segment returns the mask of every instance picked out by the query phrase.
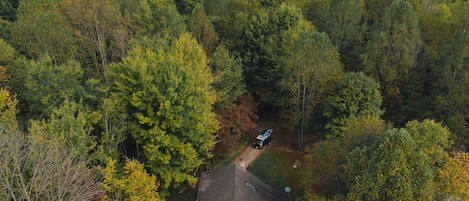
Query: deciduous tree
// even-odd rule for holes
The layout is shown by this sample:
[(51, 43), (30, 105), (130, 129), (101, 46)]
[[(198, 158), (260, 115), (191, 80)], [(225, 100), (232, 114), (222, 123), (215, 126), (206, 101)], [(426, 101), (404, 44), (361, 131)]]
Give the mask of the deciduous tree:
[(17, 20), (13, 23), (12, 31), (13, 43), (19, 52), (33, 59), (38, 59), (49, 56), (54, 64), (59, 65), (77, 57), (78, 50), (76, 34), (72, 27), (60, 10), (60, 1), (42, 1), (27, 0), (23, 1), (20, 1), (17, 14)]
[(290, 54), (286, 56), (285, 73), (281, 82), (281, 89), (285, 91), (285, 97), (282, 101), (282, 105), (285, 111), (285, 116), (288, 120), (289, 124), (291, 128), (298, 128), (299, 148), (303, 147), (305, 129), (310, 122), (311, 116), (316, 105), (324, 99), (326, 94), (330, 92), (337, 81), (339, 80), (342, 73), (342, 66), (339, 60), (339, 56), (336, 50), (332, 45), (327, 35), (323, 33), (313, 32), (307, 29), (299, 30), (298, 37), (294, 42)]
[(381, 106), (382, 98), (380, 92), (379, 84), (362, 73), (347, 73), (338, 83), (330, 96), (326, 100), (324, 111), (325, 116), (329, 118), (329, 122), (326, 126), (335, 134), (340, 133), (341, 127), (349, 118), (354, 117), (366, 116), (371, 117), (380, 117), (382, 114)]
[(90, 135), (92, 129), (91, 124), (86, 118), (87, 113), (81, 110), (80, 105), (74, 102), (72, 102), (66, 99), (60, 107), (53, 109), (48, 119), (36, 120), (31, 120), (29, 132), (45, 140), (52, 140), (63, 145), (68, 152), (76, 157), (80, 156), (84, 159), (90, 159), (96, 144), (93, 136)]
[(137, 47), (132, 50), (123, 62), (113, 65), (109, 71), (108, 78), (113, 87), (113, 91), (124, 101), (131, 120), (132, 135), (143, 148), (145, 156), (145, 163), (151, 172), (156, 174), (162, 180), (162, 196), (168, 196), (167, 189), (171, 186), (175, 187), (186, 181), (191, 184), (195, 184), (195, 179), (190, 172), (202, 164), (205, 159), (212, 156), (211, 151), (215, 143), (213, 134), (217, 129), (217, 123), (212, 109), (215, 99), (215, 93), (211, 87), (212, 79), (205, 55), (201, 47), (188, 34), (184, 34), (176, 41), (168, 52), (161, 50), (154, 52), (149, 49)]
[[(371, 38), (366, 47), (366, 52), (363, 56), (367, 74), (379, 81), (381, 86), (384, 99), (383, 105), (386, 107), (398, 107), (402, 104), (401, 85), (402, 80), (408, 79), (409, 72), (415, 65), (417, 56), (421, 48), (421, 39), (417, 16), (410, 3), (404, 0), (395, 0), (384, 10), (384, 15), (380, 20), (378, 25), (372, 32)], [(393, 110), (387, 110), (386, 115), (392, 117)]]
[(19, 108), (26, 114), (28, 118), (39, 119), (49, 117), (53, 109), (58, 107), (67, 99), (72, 101), (79, 102), (81, 98), (84, 94), (84, 90), (82, 85), (83, 73), (79, 63), (72, 61), (59, 65), (55, 65), (49, 57), (45, 57), (38, 61), (30, 60), (32, 61), (23, 60), (14, 73), (14, 79), (12, 84), (15, 88), (18, 94), (18, 98), (26, 103), (27, 103), (26, 108)]
[(199, 4), (193, 9), (188, 22), (188, 27), (193, 36), (199, 43), (204, 49), (207, 55), (211, 55), (215, 49), (219, 39), (217, 34), (213, 26), (205, 12), (204, 7)]
[(0, 196), (6, 200), (96, 200), (101, 196), (98, 180), (98, 176), (95, 171), (88, 168), (86, 163), (74, 154), (66, 151), (66, 147), (57, 140), (42, 138), (43, 134), (31, 133), (27, 135), (18, 131), (9, 131), (0, 133), (0, 152), (2, 159), (0, 162), (0, 184), (2, 187), (0, 191)]
[(414, 140), (405, 129), (394, 129), (386, 131), (372, 146), (366, 146), (358, 148), (352, 151), (347, 160), (345, 171), (348, 177), (348, 186), (349, 190), (348, 199), (353, 200), (432, 200), (435, 192), (435, 185), (433, 182), (433, 175), (434, 169), (428, 165), (428, 156), (424, 154), (417, 148)]
[(182, 34), (186, 31), (186, 25), (182, 16), (178, 12), (175, 4), (173, 0), (145, 0), (134, 2), (137, 3), (136, 10), (130, 14), (132, 22), (131, 25), (131, 29), (136, 37), (147, 36), (149, 37), (154, 36), (157, 40), (158, 38), (171, 39), (176, 39)]
[(347, 191), (345, 187), (344, 172), (344, 168), (346, 164), (346, 157), (350, 151), (357, 147), (369, 146), (383, 133), (385, 128), (384, 121), (377, 117), (370, 117), (363, 116), (359, 117), (351, 117), (346, 121), (340, 134), (318, 143), (313, 146), (306, 149), (305, 164), (302, 174), (302, 178), (301, 182), (306, 186), (307, 192), (316, 194), (327, 197), (331, 197), (335, 195), (346, 195)]
[(80, 45), (80, 60), (87, 66), (86, 71), (89, 75), (88, 77), (94, 77), (101, 78), (107, 65), (112, 62), (116, 62), (121, 60), (127, 50), (131, 36), (128, 29), (125, 25), (126, 21), (122, 16), (116, 0), (97, 0), (93, 1), (83, 0), (63, 0), (60, 5), (61, 11), (67, 18), (68, 22), (73, 28), (76, 33), (76, 40)]
[(238, 59), (234, 58), (226, 48), (222, 46), (219, 46), (210, 58), (209, 65), (212, 71), (214, 77), (213, 88), (216, 90), (217, 94), (216, 106), (220, 109), (228, 108), (242, 95), (246, 92), (241, 61)]
[(469, 199), (469, 192), (466, 190), (469, 189), (469, 153), (465, 152), (452, 152), (449, 161), (444, 168), (439, 171), (440, 176), (442, 181), (439, 186), (441, 190), (442, 196), (441, 194), (441, 199), (446, 199), (451, 198), (456, 199), (460, 199), (464, 200)]
[(12, 96), (9, 91), (6, 90), (2, 88), (0, 88), (0, 135), (2, 132), (9, 131), (15, 131), (17, 128), (16, 116), (17, 112), (17, 105), (18, 101), (15, 96)]
[(439, 173), (443, 171), (448, 161), (448, 155), (445, 150), (450, 146), (449, 139), (450, 133), (448, 129), (441, 125), (431, 120), (425, 120), (421, 122), (413, 121), (408, 123), (405, 128), (388, 130), (382, 135), (370, 146), (361, 146), (355, 149), (349, 154), (345, 168), (346, 177), (348, 182), (349, 194), (349, 199), (354, 200), (400, 200), (404, 199), (421, 200), (432, 200), (440, 198), (443, 193), (441, 186), (448, 185), (448, 181), (441, 177)]
[(328, 5), (325, 12), (324, 21), (319, 28), (321, 30), (327, 33), (331, 39), (333, 45), (340, 51), (344, 49), (349, 45), (353, 44), (353, 41), (358, 39), (361, 35), (362, 28), (361, 27), (361, 22), (363, 18), (363, 14), (365, 13), (363, 0), (331, 0)]
[(119, 172), (115, 160), (111, 158), (106, 158), (106, 166), (103, 170), (104, 178), (102, 184), (102, 186), (106, 192), (102, 199), (104, 201), (118, 201), (122, 200), (135, 201), (139, 201), (143, 200), (148, 201), (156, 201), (160, 200), (158, 193), (158, 188), (159, 184), (155, 176), (147, 173), (143, 165), (137, 161), (127, 159), (123, 168), (123, 172)]

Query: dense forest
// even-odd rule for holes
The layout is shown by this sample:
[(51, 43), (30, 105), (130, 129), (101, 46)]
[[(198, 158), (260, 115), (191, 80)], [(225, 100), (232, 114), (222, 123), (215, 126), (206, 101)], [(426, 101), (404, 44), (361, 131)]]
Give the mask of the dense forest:
[(304, 152), (304, 165), (300, 170), (306, 191), (298, 200), (466, 200), (469, 196), (469, 56), (469, 1), (461, 0), (129, 0), (1, 0), (0, 5), (0, 157), (0, 199), (5, 200), (165, 200), (184, 189), (196, 187), (198, 178), (195, 172), (212, 168), (214, 158), (222, 158), (234, 147), (242, 143), (244, 134), (255, 126), (255, 119), (269, 117), (286, 124), (295, 135), (293, 147)]

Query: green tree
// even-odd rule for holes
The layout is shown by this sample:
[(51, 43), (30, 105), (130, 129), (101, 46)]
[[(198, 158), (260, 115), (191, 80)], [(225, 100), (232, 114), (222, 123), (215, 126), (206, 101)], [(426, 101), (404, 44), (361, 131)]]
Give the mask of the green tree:
[(128, 27), (125, 26), (126, 20), (123, 18), (116, 0), (97, 0), (91, 2), (87, 0), (63, 0), (60, 5), (61, 11), (67, 18), (68, 22), (78, 34), (75, 36), (80, 46), (80, 60), (87, 66), (86, 70), (90, 77), (101, 77), (104, 73), (105, 67), (111, 62), (116, 62), (121, 60), (128, 48), (128, 41), (131, 39)]
[(15, 70), (12, 80), (12, 87), (15, 87), (18, 94), (18, 98), (26, 103), (21, 109), (25, 113), (27, 118), (39, 119), (48, 117), (52, 110), (60, 106), (64, 102), (65, 98), (78, 103), (84, 94), (84, 89), (82, 85), (83, 73), (79, 63), (72, 61), (59, 65), (55, 65), (51, 59), (47, 57), (37, 61), (32, 61), (22, 60)]
[(433, 103), (434, 107), (431, 112), (437, 118), (445, 121), (455, 135), (455, 139), (458, 146), (463, 147), (469, 145), (469, 124), (468, 126), (469, 116), (468, 104), (469, 98), (468, 86), (469, 80), (469, 65), (468, 61), (469, 45), (469, 33), (466, 29), (469, 25), (466, 19), (469, 17), (466, 11), (469, 7), (469, 3), (462, 1), (455, 1), (454, 3), (448, 4), (443, 4), (439, 6), (439, 15), (441, 16), (438, 25), (442, 28), (446, 28), (449, 32), (443, 35), (432, 35), (431, 39), (435, 41), (432, 45), (432, 52), (435, 56), (435, 63), (437, 64), (432, 66), (431, 73), (433, 87), (431, 92), (434, 98)]
[(205, 4), (205, 0), (175, 0), (175, 2), (177, 6), (179, 13), (185, 15), (189, 14), (194, 11), (195, 8), (199, 6), (203, 6)]
[(261, 103), (261, 107), (266, 108), (270, 108), (274, 107), (278, 96), (278, 81), (282, 78), (283, 74), (282, 60), (287, 53), (291, 36), (286, 36), (290, 29), (296, 28), (302, 22), (302, 16), (300, 10), (294, 7), (285, 4), (265, 6), (263, 8), (259, 1), (258, 4), (247, 5), (245, 10), (232, 13), (234, 17), (226, 15), (220, 19), (218, 30), (221, 39), (233, 55), (241, 59), (243, 63), (243, 71), (246, 78), (247, 87), (251, 90)]
[(0, 52), (0, 87), (4, 87), (8, 84), (9, 76), (6, 70), (10, 70), (13, 65), (15, 56), (15, 49), (13, 48), (2, 39), (0, 37), (0, 49), (2, 49), (2, 52)]
[(331, 39), (333, 45), (340, 51), (344, 49), (352, 43), (356, 38), (360, 36), (362, 30), (361, 25), (362, 15), (365, 13), (364, 8), (364, 4), (363, 0), (331, 0), (328, 5), (325, 12), (324, 21), (323, 26), (319, 28), (328, 34)]
[(449, 140), (450, 133), (448, 129), (432, 120), (425, 120), (421, 122), (415, 121), (408, 122), (405, 128), (399, 129), (391, 129), (387, 131), (382, 135), (370, 146), (361, 146), (355, 149), (349, 154), (345, 168), (345, 172), (350, 192), (348, 197), (353, 200), (423, 200), (446, 199), (441, 197), (443, 193), (441, 186), (451, 186), (445, 178), (441, 176), (448, 162), (448, 155), (446, 150), (451, 145)]
[(113, 87), (114, 93), (124, 101), (129, 115), (132, 135), (143, 148), (145, 156), (145, 163), (151, 172), (156, 174), (162, 181), (162, 196), (167, 196), (169, 186), (176, 187), (186, 181), (193, 185), (196, 180), (190, 172), (202, 164), (205, 159), (212, 156), (211, 151), (215, 143), (213, 134), (217, 129), (217, 123), (215, 119), (215, 114), (211, 111), (215, 100), (215, 93), (211, 87), (212, 79), (210, 70), (207, 65), (207, 60), (201, 47), (188, 34), (184, 34), (176, 41), (168, 52), (161, 51), (155, 52), (145, 48), (137, 47), (130, 51), (122, 63), (112, 65), (108, 74), (108, 78)]
[(385, 132), (373, 145), (357, 148), (349, 154), (345, 171), (348, 177), (348, 186), (349, 190), (348, 199), (353, 200), (433, 200), (434, 190), (433, 176), (434, 168), (428, 165), (429, 157), (422, 153), (406, 129), (392, 129)]
[(387, 7), (394, 1), (384, 0), (365, 0), (365, 5), (367, 12), (367, 18), (368, 22), (367, 23), (372, 26), (378, 24), (380, 20), (383, 16)]
[(193, 10), (188, 23), (188, 27), (193, 36), (204, 49), (207, 55), (210, 55), (215, 49), (218, 42), (218, 35), (215, 30), (212, 24), (206, 14), (202, 5), (197, 5)]
[(451, 147), (450, 136), (450, 131), (440, 123), (438, 123), (433, 120), (426, 119), (421, 122), (417, 121), (411, 121), (406, 124), (405, 128), (409, 133), (414, 140), (417, 147), (426, 155), (430, 158), (433, 165), (437, 167), (443, 165), (448, 159), (448, 154), (446, 150)]
[(79, 156), (86, 160), (92, 158), (92, 152), (96, 146), (94, 137), (90, 135), (92, 128), (90, 123), (86, 118), (88, 114), (85, 112), (81, 111), (79, 104), (70, 101), (66, 99), (60, 107), (54, 109), (47, 120), (32, 120), (30, 123), (30, 127), (29, 132), (46, 140), (53, 140), (63, 145), (67, 152), (75, 156)]
[(170, 0), (144, 0), (142, 1), (136, 1), (137, 5), (135, 11), (131, 12), (131, 21), (132, 19), (131, 29), (136, 37), (148, 36), (148, 37), (152, 36), (156, 38), (172, 39), (176, 39), (182, 34), (186, 31), (186, 25), (182, 16), (178, 12), (175, 5), (174, 1)]
[(307, 29), (299, 31), (297, 38), (292, 45), (291, 54), (286, 56), (285, 67), (285, 73), (281, 82), (281, 88), (285, 93), (284, 99), (281, 100), (285, 115), (291, 128), (298, 127), (299, 148), (303, 148), (305, 127), (310, 123), (311, 117), (316, 106), (324, 99), (326, 94), (330, 92), (337, 81), (339, 80), (342, 73), (342, 66), (339, 60), (339, 56), (336, 50), (332, 45), (327, 35), (323, 33), (313, 32)]
[(143, 200), (148, 201), (156, 201), (160, 200), (157, 192), (159, 184), (155, 176), (147, 173), (142, 164), (135, 160), (126, 160), (122, 173), (116, 170), (116, 160), (107, 157), (106, 162), (106, 166), (103, 170), (103, 174), (104, 176), (102, 186), (106, 193), (101, 200), (105, 201), (112, 200), (119, 201), (123, 200), (134, 201), (139, 201)]
[(217, 94), (216, 106), (221, 109), (228, 108), (242, 95), (246, 92), (245, 85), (244, 81), (241, 60), (234, 58), (226, 48), (222, 46), (218, 46), (210, 59), (209, 67), (210, 66), (214, 77), (213, 88), (216, 90)]
[[(402, 104), (401, 81), (408, 79), (409, 71), (413, 68), (416, 63), (417, 55), (421, 49), (421, 45), (420, 32), (418, 24), (418, 18), (409, 2), (402, 0), (395, 0), (384, 10), (384, 15), (380, 20), (378, 26), (372, 31), (372, 35), (370, 40), (366, 46), (366, 52), (363, 57), (367, 73), (380, 82), (384, 99), (383, 105), (386, 107), (393, 107), (397, 108)], [(389, 117), (393, 117), (393, 110), (387, 110), (385, 115)]]
[(340, 135), (328, 139), (316, 144), (312, 147), (308, 147), (306, 150), (304, 171), (302, 171), (302, 178), (301, 182), (306, 186), (307, 191), (311, 194), (313, 193), (330, 198), (335, 195), (345, 195), (346, 191), (344, 178), (344, 167), (346, 163), (347, 154), (352, 150), (357, 147), (369, 146), (373, 144), (374, 140), (383, 133), (385, 128), (384, 121), (377, 117), (363, 117), (351, 117), (344, 125)]
[(39, 59), (48, 55), (52, 60), (54, 64), (61, 64), (71, 59), (77, 58), (78, 49), (76, 35), (72, 27), (60, 10), (60, 1), (44, 1), (26, 0), (24, 1), (20, 1), (17, 14), (18, 19), (13, 23), (12, 28), (13, 43), (19, 52), (33, 59)]
[(115, 97), (111, 98), (104, 98), (100, 100), (99, 109), (99, 115), (95, 115), (101, 117), (98, 122), (100, 127), (101, 134), (98, 141), (97, 148), (98, 148), (97, 152), (101, 152), (96, 155), (99, 156), (98, 160), (105, 161), (104, 157), (119, 158), (121, 155), (121, 146), (123, 142), (127, 139), (127, 135), (129, 131), (129, 126), (127, 120), (127, 115), (124, 107), (120, 101)]
[(303, 5), (297, 7), (302, 8), (302, 12), (304, 13), (306, 19), (310, 21), (311, 21), (314, 26), (320, 27), (324, 20), (323, 19), (324, 15), (324, 11), (326, 11), (329, 4), (331, 0), (311, 0), (307, 1), (304, 1)]
[(335, 87), (334, 91), (332, 93), (326, 100), (325, 106), (323, 110), (325, 116), (329, 118), (329, 123), (325, 126), (331, 129), (332, 134), (336, 134), (340, 133), (341, 127), (350, 117), (358, 117), (362, 116), (379, 117), (382, 115), (381, 105), (382, 99), (379, 89), (379, 84), (362, 73), (352, 73), (354, 72), (345, 74)]
[(9, 20), (7, 21), (12, 21), (16, 20), (16, 11), (18, 7), (19, 3), (19, 0), (6, 0), (1, 2), (0, 3), (0, 19)]

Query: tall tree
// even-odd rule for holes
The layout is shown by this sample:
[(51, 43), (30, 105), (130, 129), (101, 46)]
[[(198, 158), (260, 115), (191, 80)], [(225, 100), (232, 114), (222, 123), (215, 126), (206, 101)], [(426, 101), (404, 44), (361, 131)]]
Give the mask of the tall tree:
[(443, 170), (439, 172), (442, 180), (443, 180), (441, 187), (442, 194), (441, 199), (453, 198), (458, 199), (465, 200), (469, 199), (469, 192), (466, 190), (469, 189), (469, 153), (465, 152), (454, 152), (450, 158), (448, 163), (446, 165)]
[(9, 69), (10, 71), (13, 66), (13, 64), (15, 56), (15, 49), (14, 49), (2, 39), (0, 37), (0, 49), (2, 49), (2, 52), (0, 52), (0, 87), (4, 87), (8, 84), (9, 76), (8, 74), (11, 72), (6, 73)]
[(298, 128), (299, 147), (303, 148), (305, 130), (310, 122), (311, 117), (315, 107), (324, 99), (326, 94), (330, 92), (335, 84), (340, 78), (342, 73), (342, 66), (339, 60), (339, 56), (336, 50), (325, 33), (312, 32), (311, 29), (303, 29), (299, 31), (298, 36), (294, 42), (291, 49), (291, 54), (287, 55), (285, 59), (285, 74), (281, 82), (282, 89), (286, 94), (281, 103), (285, 111), (285, 115), (291, 128)]
[(177, 6), (179, 13), (184, 14), (182, 15), (187, 15), (191, 13), (195, 8), (199, 6), (203, 6), (205, 4), (205, 0), (175, 0), (175, 2)]
[(157, 38), (172, 39), (176, 39), (182, 34), (186, 31), (186, 25), (182, 16), (178, 12), (175, 4), (173, 0), (145, 0), (141, 1), (136, 1), (137, 5), (135, 11), (131, 13), (131, 29), (136, 37), (148, 36), (147, 37), (153, 36)]
[(59, 65), (55, 65), (49, 56), (38, 61), (31, 61), (23, 60), (18, 64), (11, 81), (14, 88), (18, 94), (18, 98), (27, 104), (20, 108), (26, 114), (27, 118), (38, 119), (48, 117), (52, 110), (60, 106), (64, 102), (65, 98), (78, 103), (85, 93), (82, 85), (83, 73), (79, 63), (72, 61)]
[(446, 199), (440, 197), (443, 193), (439, 186), (445, 186), (448, 181), (441, 177), (439, 173), (444, 170), (445, 165), (448, 161), (448, 155), (445, 150), (450, 146), (449, 138), (450, 134), (449, 130), (443, 126), (431, 120), (425, 120), (421, 122), (413, 121), (408, 123), (405, 128), (399, 129), (391, 129), (387, 131), (381, 136), (370, 146), (361, 146), (352, 151), (349, 155), (345, 169), (348, 180), (348, 185), (350, 192), (348, 197), (352, 200), (400, 200), (404, 199), (423, 200)]
[[(302, 8), (302, 12), (305, 16), (305, 18), (311, 22), (315, 26), (320, 27), (323, 22), (324, 22), (323, 18), (325, 13), (323, 12), (326, 11), (329, 4), (331, 0), (311, 0), (307, 1), (304, 1), (304, 3), (299, 3), (304, 5), (297, 7)], [(295, 1), (296, 4), (299, 1)]]
[(405, 129), (394, 129), (386, 131), (372, 146), (366, 146), (358, 148), (352, 151), (347, 161), (345, 171), (349, 178), (349, 191), (348, 198), (352, 200), (433, 200), (434, 190), (434, 186), (432, 174), (434, 170), (427, 163), (428, 159), (426, 155), (420, 153), (420, 150), (415, 148), (415, 142)]
[(60, 1), (42, 1), (26, 0), (20, 2), (17, 15), (18, 19), (13, 23), (12, 28), (13, 43), (18, 51), (30, 58), (37, 59), (47, 56), (51, 57), (54, 64), (61, 64), (71, 59), (77, 58), (78, 49), (76, 35), (72, 27), (60, 10)]
[(364, 9), (364, 4), (363, 0), (331, 0), (328, 5), (325, 12), (324, 21), (320, 29), (328, 34), (331, 39), (332, 43), (339, 51), (344, 49), (360, 36), (361, 28), (361, 21), (365, 12)]
[(345, 74), (343, 78), (339, 81), (331, 95), (326, 100), (324, 110), (324, 115), (330, 119), (328, 124), (325, 126), (332, 130), (330, 131), (334, 134), (340, 133), (341, 127), (349, 118), (354, 117), (368, 116), (373, 117), (380, 117), (383, 112), (381, 109), (382, 97), (379, 90), (379, 84), (362, 73), (352, 73), (354, 72)]
[(135, 47), (123, 61), (112, 66), (109, 71), (108, 78), (113, 87), (112, 89), (117, 96), (122, 98), (129, 114), (132, 137), (142, 146), (145, 157), (145, 163), (151, 172), (156, 174), (162, 181), (162, 191), (160, 195), (167, 196), (169, 187), (176, 187), (186, 181), (193, 185), (196, 180), (190, 172), (194, 170), (203, 163), (205, 159), (212, 156), (211, 151), (215, 143), (213, 134), (217, 129), (217, 123), (212, 109), (215, 99), (215, 93), (211, 87), (212, 79), (205, 55), (201, 47), (188, 34), (184, 34), (176, 41), (168, 52), (161, 50), (154, 52), (147, 48)]
[(225, 42), (226, 46), (233, 54), (243, 60), (243, 69), (248, 89), (252, 91), (261, 103), (261, 108), (273, 108), (279, 95), (277, 92), (278, 82), (281, 78), (283, 74), (283, 70), (281, 63), (287, 50), (290, 41), (284, 41), (291, 36), (286, 36), (289, 29), (299, 26), (302, 16), (298, 8), (284, 4), (277, 5), (268, 3), (263, 7), (259, 1), (258, 4), (252, 4), (244, 10), (233, 13), (234, 17), (226, 16), (220, 19), (220, 23), (218, 27), (221, 39)]
[(246, 92), (243, 74), (241, 60), (234, 58), (226, 48), (222, 46), (219, 46), (210, 58), (209, 66), (211, 67), (212, 73), (214, 77), (213, 88), (216, 90), (217, 94), (216, 106), (221, 109), (228, 108), (242, 95)]
[[(379, 81), (382, 89), (382, 93), (384, 97), (384, 107), (390, 107), (399, 108), (403, 101), (401, 92), (402, 81), (408, 79), (409, 72), (414, 66), (416, 62), (417, 56), (421, 48), (420, 30), (418, 24), (418, 18), (409, 2), (402, 0), (395, 0), (384, 10), (384, 16), (380, 19), (379, 24), (373, 32), (371, 38), (366, 47), (366, 52), (363, 57), (367, 73)], [(393, 113), (397, 110), (387, 110), (385, 115), (389, 117), (393, 117)], [(395, 121), (399, 119), (391, 119)]]
[(328, 139), (316, 144), (312, 147), (306, 148), (304, 171), (302, 171), (302, 178), (301, 182), (306, 186), (307, 192), (316, 194), (327, 197), (331, 197), (335, 195), (345, 194), (347, 192), (344, 178), (344, 169), (348, 153), (357, 147), (369, 146), (373, 144), (376, 138), (377, 138), (383, 133), (385, 128), (384, 121), (377, 117), (371, 117), (363, 116), (361, 117), (351, 117), (343, 126), (341, 133)]
[(99, 152), (95, 155), (101, 157), (96, 159), (104, 162), (107, 157), (115, 158), (119, 158), (123, 152), (121, 152), (123, 147), (122, 144), (128, 137), (129, 127), (127, 120), (127, 116), (124, 105), (119, 101), (119, 98), (114, 97), (112, 98), (105, 98), (101, 99), (99, 105), (98, 114), (93, 113), (94, 116), (100, 117), (98, 123), (101, 132), (98, 139), (96, 152)]
[(199, 4), (193, 9), (188, 22), (188, 27), (193, 36), (199, 43), (204, 49), (207, 55), (210, 55), (215, 49), (216, 45), (218, 42), (218, 35), (215, 30), (212, 24), (206, 14), (203, 6)]
[(105, 67), (111, 62), (117, 62), (124, 56), (127, 49), (128, 42), (131, 38), (128, 28), (124, 26), (125, 21), (121, 14), (116, 0), (98, 0), (94, 1), (80, 0), (71, 1), (65, 0), (61, 4), (61, 9), (64, 14), (71, 25), (77, 33), (76, 39), (80, 45), (80, 53), (82, 62), (88, 66), (87, 71), (90, 77), (102, 77)]
[(464, 1), (456, 1), (453, 3), (440, 5), (439, 10), (439, 15), (443, 18), (437, 21), (439, 26), (451, 30), (447, 34), (431, 36), (436, 42), (432, 43), (432, 49), (435, 53), (436, 65), (432, 65), (431, 72), (433, 89), (431, 92), (435, 98), (433, 104), (436, 109), (431, 111), (436, 117), (445, 121), (445, 122), (456, 135), (457, 146), (464, 150), (469, 144), (469, 111), (468, 107), (469, 95), (469, 55), (469, 32), (467, 28), (469, 24), (466, 20), (469, 16), (466, 11), (469, 9), (469, 3)]

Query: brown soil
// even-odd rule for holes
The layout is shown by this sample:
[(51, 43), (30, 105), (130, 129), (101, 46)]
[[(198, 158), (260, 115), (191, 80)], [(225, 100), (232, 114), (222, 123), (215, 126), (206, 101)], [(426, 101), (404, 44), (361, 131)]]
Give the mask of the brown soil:
[(247, 146), (241, 153), (232, 163), (236, 163), (242, 167), (246, 168), (266, 149), (273, 147), (282, 147), (286, 149), (292, 149), (292, 141), (291, 143), (292, 136), (292, 132), (288, 130), (286, 126), (278, 122), (271, 120), (262, 119), (256, 122), (257, 127), (252, 130), (249, 135), (253, 139), (258, 135), (264, 130), (269, 128), (273, 128), (272, 137), (272, 143), (263, 149), (257, 149), (250, 146)]

